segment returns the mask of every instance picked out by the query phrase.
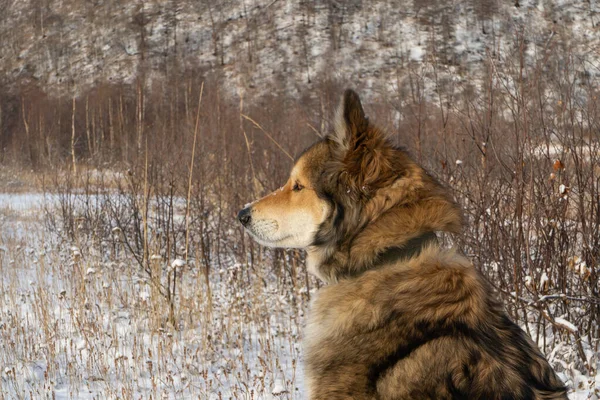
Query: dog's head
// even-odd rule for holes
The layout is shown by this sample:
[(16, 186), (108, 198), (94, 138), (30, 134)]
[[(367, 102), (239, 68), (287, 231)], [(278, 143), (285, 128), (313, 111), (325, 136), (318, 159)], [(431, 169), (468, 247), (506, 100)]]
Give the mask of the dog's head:
[[(438, 184), (402, 150), (393, 146), (382, 132), (371, 124), (366, 117), (358, 95), (353, 90), (347, 90), (337, 111), (333, 132), (307, 149), (297, 160), (285, 185), (274, 192), (254, 202), (239, 212), (238, 218), (250, 235), (263, 245), (273, 247), (304, 248), (309, 250), (309, 257), (318, 253), (318, 264), (331, 257), (336, 253), (350, 253), (350, 247), (357, 243), (356, 239), (370, 224), (395, 207), (412, 203), (443, 192)], [(381, 227), (379, 235), (378, 244), (373, 245), (378, 252), (381, 246), (388, 247), (427, 228), (399, 223), (397, 217), (389, 227)], [(396, 231), (403, 229), (407, 231), (400, 234)], [(345, 264), (350, 261), (343, 256)]]
[(392, 174), (379, 146), (384, 139), (378, 132), (368, 129), (368, 122), (357, 94), (353, 91), (346, 90), (335, 120), (335, 132), (307, 149), (296, 161), (289, 178), (283, 187), (254, 202), (239, 212), (238, 218), (252, 237), (262, 244), (271, 247), (305, 248), (318, 242), (318, 234), (326, 221), (332, 218), (334, 212), (338, 207), (336, 203), (337, 198), (351, 197), (355, 199), (357, 194), (364, 194), (390, 178)]
[(285, 185), (279, 189), (252, 203), (238, 213), (238, 218), (250, 235), (260, 243), (266, 246), (272, 247), (305, 248), (313, 244), (319, 228), (331, 213), (331, 205), (326, 199), (319, 184), (321, 172), (324, 164), (329, 158), (329, 150), (323, 142), (319, 142), (307, 150), (297, 160)]

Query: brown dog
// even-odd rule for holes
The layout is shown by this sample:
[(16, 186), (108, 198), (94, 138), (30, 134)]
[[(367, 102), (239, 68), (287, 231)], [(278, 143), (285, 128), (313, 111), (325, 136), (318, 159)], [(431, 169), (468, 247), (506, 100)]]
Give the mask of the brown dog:
[(344, 96), (336, 118), (334, 133), (307, 149), (298, 159), (285, 186), (239, 212), (238, 218), (253, 238), (266, 246), (306, 248), (308, 270), (330, 285), (320, 290), (312, 305), (305, 337), (305, 367), (310, 399), (567, 399), (565, 387), (530, 338), (508, 318), (484, 279), (465, 257), (438, 245), (435, 232), (459, 233), (462, 223), (460, 210), (445, 189), (402, 150), (393, 146), (380, 131), (367, 120), (357, 94), (349, 89)]

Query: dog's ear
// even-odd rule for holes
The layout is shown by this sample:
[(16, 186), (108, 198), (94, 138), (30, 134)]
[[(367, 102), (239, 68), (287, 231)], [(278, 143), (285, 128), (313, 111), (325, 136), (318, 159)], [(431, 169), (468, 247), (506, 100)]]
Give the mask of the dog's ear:
[(360, 99), (357, 93), (351, 89), (347, 89), (344, 93), (336, 113), (333, 139), (339, 144), (347, 148), (353, 136), (356, 136), (366, 131), (368, 127), (368, 120), (365, 115)]
[(365, 115), (358, 94), (349, 88), (344, 94), (335, 119), (334, 133), (330, 138), (334, 142), (336, 147), (334, 155), (339, 165), (339, 178), (338, 183), (343, 185), (347, 193), (359, 198), (368, 198), (372, 192), (395, 178), (391, 160), (392, 154), (392, 148), (387, 141), (383, 133), (378, 129), (370, 125), (368, 119)]

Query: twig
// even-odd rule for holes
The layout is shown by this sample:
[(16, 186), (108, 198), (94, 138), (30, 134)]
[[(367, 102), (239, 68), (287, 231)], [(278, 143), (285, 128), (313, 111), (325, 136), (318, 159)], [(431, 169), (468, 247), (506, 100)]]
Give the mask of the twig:
[[(530, 301), (526, 299), (519, 296), (514, 295), (506, 290), (498, 289), (502, 292), (509, 295), (514, 299), (525, 304), (525, 305), (538, 311), (542, 317), (552, 324), (556, 328), (563, 330), (571, 334), (575, 337), (575, 343), (577, 347), (577, 351), (585, 366), (591, 371), (591, 368), (588, 361), (585, 353), (582, 346), (581, 341), (581, 337), (577, 330), (573, 330), (569, 327), (557, 322), (553, 317), (548, 314), (541, 304), (539, 304), (540, 300), (534, 301)], [(544, 300), (549, 297), (539, 298)]]
[[(248, 156), (252, 173), (253, 181), (253, 186), (252, 184), (253, 193), (255, 190), (255, 186), (254, 184), (257, 178), (256, 177), (255, 171), (252, 159), (250, 145), (246, 132), (244, 128), (242, 119), (240, 117), (240, 129), (241, 129), (244, 136), (247, 149)], [(240, 116), (244, 118), (244, 114), (242, 114), (243, 106), (243, 95), (240, 95)]]
[[(189, 236), (189, 219), (191, 192), (193, 173), (195, 154), (199, 125), (201, 105), (203, 93), (204, 82), (202, 82), (200, 90), (194, 133), (194, 137), (191, 156), (188, 183), (188, 189), (186, 203), (185, 226), (185, 263), (188, 264)], [(176, 264), (173, 268), (173, 286), (170, 304), (170, 314), (169, 318), (174, 327), (175, 325), (175, 320), (174, 301), (176, 293), (177, 269)]]
[(307, 126), (313, 130), (316, 135), (320, 138), (323, 138), (323, 135), (314, 127), (309, 123), (307, 123)]
[(195, 153), (196, 148), (197, 138), (199, 127), (200, 109), (203, 93), (204, 82), (202, 82), (200, 90), (196, 119), (193, 144), (190, 165), (188, 185), (188, 190), (186, 204), (186, 215), (185, 219), (186, 223), (185, 253), (185, 260), (187, 264), (188, 258), (189, 231), (189, 207), (191, 196), (191, 191), (193, 172)]
[(242, 117), (250, 121), (251, 122), (267, 136), (282, 152), (292, 160), (294, 160), (294, 159), (272, 136), (261, 127), (258, 123), (248, 116), (244, 114), (241, 114)]

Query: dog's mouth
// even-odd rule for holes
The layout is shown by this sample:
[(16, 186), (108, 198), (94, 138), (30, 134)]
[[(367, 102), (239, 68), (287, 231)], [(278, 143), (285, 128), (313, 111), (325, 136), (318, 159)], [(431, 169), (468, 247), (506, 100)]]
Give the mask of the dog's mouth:
[(279, 225), (276, 220), (253, 220), (252, 222), (244, 227), (251, 237), (261, 244), (270, 247), (275, 247), (280, 242), (291, 236), (289, 235), (278, 235)]
[(252, 222), (244, 226), (249, 235), (260, 244), (267, 247), (278, 248), (305, 248), (305, 241), (301, 236), (302, 232), (295, 233), (283, 232), (280, 229), (279, 223), (275, 220), (253, 220)]

